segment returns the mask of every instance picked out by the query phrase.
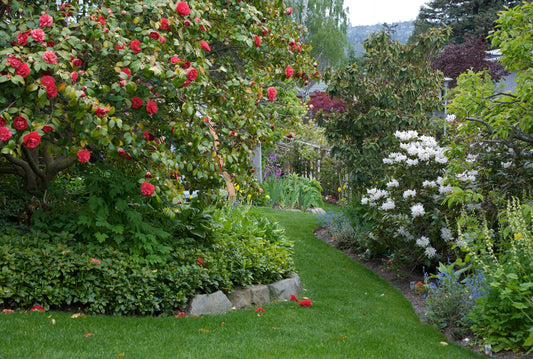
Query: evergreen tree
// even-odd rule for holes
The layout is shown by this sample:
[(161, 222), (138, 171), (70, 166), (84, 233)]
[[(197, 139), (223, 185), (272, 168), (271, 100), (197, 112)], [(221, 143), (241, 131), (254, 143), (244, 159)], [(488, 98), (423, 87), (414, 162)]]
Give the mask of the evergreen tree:
[(512, 7), (520, 4), (520, 1), (514, 0), (432, 0), (426, 5), (421, 7), (419, 14), (414, 24), (415, 28), (409, 41), (413, 42), (419, 34), (425, 33), (428, 29), (433, 27), (450, 26), (452, 29), (452, 35), (449, 42), (456, 43), (463, 43), (465, 38), (473, 38), (486, 37), (494, 27), (494, 22), (497, 18), (498, 12), (503, 10), (507, 7)]

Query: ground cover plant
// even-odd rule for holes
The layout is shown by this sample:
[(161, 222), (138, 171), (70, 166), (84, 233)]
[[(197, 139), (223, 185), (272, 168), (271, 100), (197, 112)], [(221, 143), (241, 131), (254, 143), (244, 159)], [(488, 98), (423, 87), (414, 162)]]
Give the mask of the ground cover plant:
[(71, 313), (47, 312), (0, 314), (0, 356), (17, 359), (36, 357), (54, 358), (151, 357), (178, 357), (277, 358), (285, 356), (308, 358), (311, 352), (315, 358), (477, 358), (477, 354), (453, 344), (441, 345), (446, 339), (434, 329), (420, 322), (410, 305), (400, 293), (370, 271), (362, 267), (313, 235), (316, 224), (316, 216), (308, 214), (268, 210), (262, 210), (263, 215), (272, 215), (285, 227), (288, 238), (295, 242), (295, 265), (305, 287), (305, 291), (297, 295), (300, 300), (307, 296), (312, 302), (312, 307), (302, 307), (290, 301), (261, 306), (266, 311), (257, 313), (255, 308), (199, 317), (148, 317), (76, 316)]
[(236, 287), (258, 283), (267, 284), (287, 277), (294, 269), (292, 242), (287, 239), (282, 228), (245, 207), (214, 209), (211, 220), (213, 226), (217, 223), (216, 231), (207, 238), (187, 237), (183, 231), (183, 236), (168, 240), (163, 244), (166, 249), (164, 255), (159, 252), (159, 260), (154, 262), (138, 261), (127, 249), (110, 245), (98, 246), (97, 241), (83, 243), (66, 231), (57, 234), (41, 232), (28, 228), (24, 230), (12, 227), (0, 237), (0, 260), (2, 267), (0, 278), (0, 306), (4, 308), (30, 308), (35, 305), (50, 309), (82, 310), (87, 313), (126, 315), (138, 314), (145, 315), (161, 314), (170, 315), (183, 310), (187, 302), (196, 294), (210, 293), (220, 290), (229, 292)]

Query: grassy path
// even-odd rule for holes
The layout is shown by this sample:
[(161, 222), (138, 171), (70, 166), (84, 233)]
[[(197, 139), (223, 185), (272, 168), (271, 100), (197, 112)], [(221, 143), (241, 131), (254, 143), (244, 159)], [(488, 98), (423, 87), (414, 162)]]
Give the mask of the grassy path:
[(300, 307), (292, 302), (274, 303), (263, 306), (266, 312), (258, 314), (253, 308), (196, 318), (133, 318), (93, 316), (73, 318), (63, 313), (41, 313), (0, 315), (0, 359), (35, 358), (284, 358), (477, 358), (475, 354), (452, 344), (445, 346), (438, 343), (446, 339), (435, 330), (421, 323), (407, 300), (395, 289), (368, 270), (316, 238), (312, 233), (316, 226), (315, 215), (264, 210), (266, 214), (275, 216), (287, 229), (287, 233), (296, 243), (296, 266), (306, 290), (300, 297), (305, 295), (312, 300), (313, 306), (309, 308)]

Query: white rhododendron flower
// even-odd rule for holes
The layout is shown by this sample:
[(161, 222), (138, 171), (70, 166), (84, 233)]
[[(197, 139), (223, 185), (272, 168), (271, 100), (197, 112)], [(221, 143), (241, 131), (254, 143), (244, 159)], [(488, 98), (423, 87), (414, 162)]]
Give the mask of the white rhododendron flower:
[(413, 218), (420, 216), (422, 216), (426, 213), (425, 212), (423, 205), (421, 203), (417, 203), (410, 207), (411, 211), (411, 214)]
[(403, 192), (403, 198), (407, 199), (407, 198), (411, 197), (415, 197), (417, 192), (415, 191), (417, 190), (407, 190)]
[(422, 236), (416, 240), (416, 245), (420, 247), (425, 248), (429, 245), (429, 238), (425, 236)]
[(427, 247), (425, 250), (425, 252), (426, 256), (430, 259), (436, 256), (436, 252), (435, 248), (431, 247)]

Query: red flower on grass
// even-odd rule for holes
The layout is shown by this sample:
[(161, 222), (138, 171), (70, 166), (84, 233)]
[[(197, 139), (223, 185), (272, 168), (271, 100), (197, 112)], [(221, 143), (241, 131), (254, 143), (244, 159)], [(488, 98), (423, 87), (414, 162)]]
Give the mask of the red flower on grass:
[(186, 313), (184, 312), (179, 312), (176, 316), (177, 318), (181, 317), (185, 317), (186, 315)]
[(8, 142), (12, 136), (10, 129), (4, 126), (0, 127), (0, 140), (4, 142)]
[(41, 138), (41, 137), (37, 131), (33, 131), (23, 137), (23, 145), (30, 149), (36, 148), (40, 144)]
[(291, 295), (289, 300), (295, 302), (299, 302), (298, 298), (294, 295)]
[(151, 115), (157, 113), (158, 109), (157, 104), (155, 101), (148, 100), (150, 101), (147, 101), (146, 109), (147, 113)]
[(87, 149), (83, 149), (83, 150), (78, 151), (77, 155), (79, 163), (87, 163), (90, 159), (90, 153)]
[(34, 305), (30, 310), (30, 312), (36, 311), (45, 312), (45, 310), (42, 306), (38, 305)]
[(211, 50), (208, 43), (206, 41), (202, 40), (200, 42), (201, 47), (205, 50), (209, 52), (210, 50), (211, 52)]
[(299, 304), (300, 306), (305, 307), (311, 307), (312, 305), (312, 304), (311, 300), (307, 299), (306, 300), (300, 301)]
[(176, 9), (180, 16), (186, 16), (190, 14), (190, 8), (187, 2), (181, 1), (180, 0), (177, 4)]
[(254, 311), (257, 313), (261, 312), (265, 312), (265, 309), (261, 307), (259, 307)]
[(277, 92), (275, 88), (273, 87), (269, 87), (267, 90), (267, 96), (270, 101), (274, 101), (277, 95)]
[(43, 14), (45, 15), (40, 16), (39, 21), (39, 26), (42, 28), (51, 26), (53, 22), (53, 18), (49, 15), (47, 14)]
[(131, 106), (133, 109), (137, 109), (143, 106), (143, 100), (141, 98), (137, 97), (133, 97), (131, 102)]
[(50, 64), (57, 64), (58, 62), (58, 61), (57, 57), (53, 51), (45, 51), (42, 56), (43, 60), (47, 63)]
[(21, 116), (17, 116), (13, 121), (13, 127), (18, 130), (24, 130), (28, 127), (28, 123), (26, 119), (25, 118)]
[(141, 186), (141, 194), (145, 196), (151, 196), (153, 195), (155, 190), (155, 186), (152, 184), (148, 182), (144, 182)]

